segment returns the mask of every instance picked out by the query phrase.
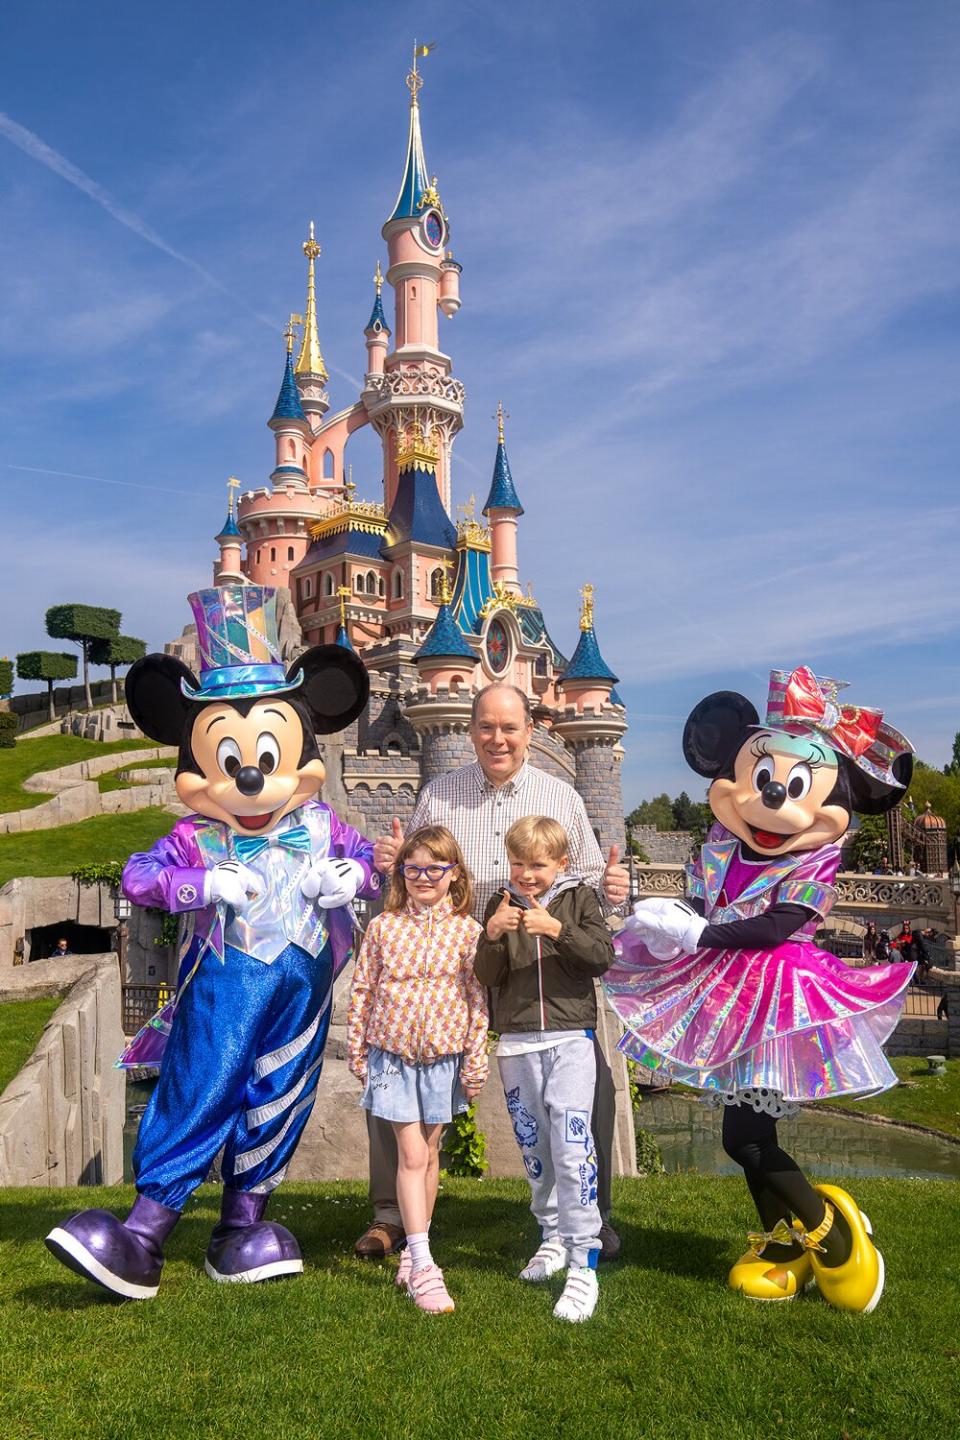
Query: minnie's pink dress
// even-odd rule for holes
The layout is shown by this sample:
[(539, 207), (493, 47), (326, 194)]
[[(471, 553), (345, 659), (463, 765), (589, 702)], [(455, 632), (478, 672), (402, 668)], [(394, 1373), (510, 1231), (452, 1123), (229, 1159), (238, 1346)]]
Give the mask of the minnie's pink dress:
[(688, 868), (688, 895), (704, 899), (706, 919), (714, 924), (760, 916), (776, 902), (803, 905), (814, 914), (784, 943), (768, 950), (704, 949), (666, 961), (656, 959), (629, 929), (616, 936), (617, 960), (602, 979), (608, 999), (627, 1030), (619, 1047), (629, 1057), (675, 1081), (720, 1094), (725, 1100), (771, 1092), (786, 1102), (878, 1093), (898, 1082), (881, 1048), (897, 1023), (914, 966), (899, 963), (856, 970), (812, 942), (833, 903), (841, 850), (835, 844), (797, 855), (755, 863), (742, 858), (738, 839), (721, 825), (713, 825), (698, 861)]

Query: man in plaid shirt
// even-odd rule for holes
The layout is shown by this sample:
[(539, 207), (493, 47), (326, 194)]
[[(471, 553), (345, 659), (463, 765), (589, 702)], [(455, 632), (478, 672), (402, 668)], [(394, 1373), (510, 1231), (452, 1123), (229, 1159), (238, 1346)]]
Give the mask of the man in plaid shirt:
[[(481, 922), (490, 897), (507, 883), (510, 872), (503, 840), (513, 821), (528, 815), (548, 815), (563, 826), (570, 840), (569, 868), (595, 888), (609, 907), (619, 907), (628, 897), (629, 877), (613, 846), (605, 863), (581, 799), (572, 786), (529, 764), (527, 757), (534, 729), (528, 699), (522, 691), (508, 684), (492, 684), (474, 697), (470, 733), (478, 761), (432, 781), (421, 790), (408, 830), (439, 823), (450, 829), (461, 847), (474, 880), (474, 914)], [(357, 1254), (379, 1258), (402, 1244), (404, 1234), (396, 1199), (397, 1144), (390, 1126), (367, 1114), (370, 1149), (370, 1193), (375, 1222), (356, 1243)], [(616, 1258), (621, 1244), (610, 1220), (610, 1188), (615, 1104), (613, 1079), (602, 1049), (596, 1041), (597, 1083), (593, 1125), (599, 1164), (598, 1190), (603, 1226), (601, 1259)], [(391, 835), (378, 838), (374, 846), (374, 863), (383, 874), (390, 870), (404, 835), (399, 820), (394, 818)]]

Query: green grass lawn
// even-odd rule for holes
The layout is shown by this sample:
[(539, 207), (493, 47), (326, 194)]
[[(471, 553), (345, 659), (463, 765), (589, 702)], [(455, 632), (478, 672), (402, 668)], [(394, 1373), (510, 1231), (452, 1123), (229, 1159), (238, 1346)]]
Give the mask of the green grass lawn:
[(121, 777), (124, 772), (136, 768), (163, 769), (172, 769), (176, 767), (177, 761), (176, 757), (164, 758), (142, 762), (141, 767), (135, 762), (127, 762), (122, 766), (99, 777), (98, 784), (101, 793), (122, 789), (137, 788)]
[(77, 1206), (102, 1205), (123, 1212), (131, 1190), (0, 1191), (0, 1307), (5, 1343), (0, 1351), (0, 1432), (6, 1440), (125, 1440), (147, 1435), (168, 1440), (233, 1440), (262, 1434), (280, 1440), (334, 1436), (399, 1440), (502, 1440), (543, 1435), (560, 1440), (768, 1440), (953, 1440), (957, 1433), (960, 1339), (956, 1186), (946, 1182), (876, 1180), (857, 1182), (857, 1198), (870, 1214), (887, 1263), (888, 1289), (873, 1316), (852, 1316), (831, 1309), (813, 1293), (783, 1306), (753, 1304), (725, 1289), (725, 1275), (755, 1217), (741, 1181), (683, 1175), (615, 1183), (615, 1211), (625, 1244), (621, 1262), (601, 1268), (601, 1302), (591, 1323), (564, 1327), (550, 1313), (562, 1281), (526, 1288), (514, 1277), (536, 1243), (522, 1182), (445, 1180), (431, 1235), (458, 1307), (454, 1316), (424, 1316), (392, 1286), (394, 1265), (357, 1261), (351, 1244), (369, 1217), (359, 1184), (289, 1185), (277, 1193), (270, 1212), (297, 1233), (308, 1265), (302, 1278), (252, 1286), (217, 1286), (202, 1273), (203, 1252), (217, 1213), (217, 1190), (200, 1190), (171, 1238), (161, 1292), (153, 1302), (119, 1304), (58, 1265), (39, 1240)]
[(890, 1062), (901, 1080), (909, 1083), (890, 1090), (872, 1100), (855, 1099), (831, 1103), (831, 1107), (857, 1110), (868, 1114), (881, 1115), (893, 1120), (919, 1124), (960, 1138), (960, 1059), (947, 1060), (947, 1075), (938, 1077), (929, 1072), (925, 1059), (913, 1057), (896, 1057)]
[(158, 838), (169, 831), (175, 822), (174, 817), (160, 807), (151, 807), (129, 814), (99, 816), (74, 824), (53, 829), (0, 836), (0, 886), (16, 876), (68, 875), (81, 864), (117, 860), (125, 861), (131, 852), (147, 849)]
[(0, 1005), (0, 1094), (17, 1073), (33, 1051), (47, 1022), (60, 1004), (60, 996), (11, 1002)]
[(20, 739), (13, 749), (0, 749), (0, 813), (31, 808), (48, 800), (50, 795), (24, 791), (21, 786), (24, 780), (35, 773), (126, 750), (150, 748), (155, 742), (142, 739), (102, 743), (91, 741), (72, 735), (55, 735), (29, 739)]

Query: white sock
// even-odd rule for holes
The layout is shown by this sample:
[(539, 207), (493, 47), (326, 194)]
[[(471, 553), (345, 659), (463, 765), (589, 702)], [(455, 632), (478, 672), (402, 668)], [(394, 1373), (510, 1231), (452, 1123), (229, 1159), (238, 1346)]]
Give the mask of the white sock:
[(410, 1253), (413, 1273), (432, 1264), (433, 1262), (429, 1246), (429, 1237), (427, 1231), (407, 1235), (407, 1245)]

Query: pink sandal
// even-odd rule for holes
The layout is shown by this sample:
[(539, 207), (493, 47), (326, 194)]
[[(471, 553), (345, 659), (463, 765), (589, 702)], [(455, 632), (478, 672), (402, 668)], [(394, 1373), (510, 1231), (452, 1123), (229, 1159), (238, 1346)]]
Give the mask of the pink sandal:
[(420, 1309), (430, 1313), (449, 1313), (454, 1311), (455, 1305), (446, 1288), (442, 1270), (435, 1264), (430, 1264), (414, 1273), (407, 1283), (408, 1294)]
[(395, 1277), (395, 1284), (399, 1287), (406, 1289), (409, 1283), (412, 1271), (412, 1257), (409, 1247), (405, 1246), (401, 1253), (399, 1265)]

